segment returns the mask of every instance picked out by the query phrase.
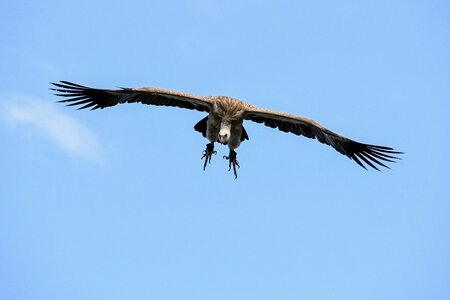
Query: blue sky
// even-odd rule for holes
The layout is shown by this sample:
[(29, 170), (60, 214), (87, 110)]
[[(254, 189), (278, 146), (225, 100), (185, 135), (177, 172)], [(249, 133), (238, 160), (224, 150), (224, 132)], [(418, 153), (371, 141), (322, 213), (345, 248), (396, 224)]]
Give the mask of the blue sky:
[[(0, 299), (450, 299), (450, 189), (449, 185), (450, 145), (450, 6), (448, 1), (151, 1), (1, 1), (0, 6)], [(204, 173), (200, 156), (207, 142), (192, 127), (204, 114), (180, 109), (139, 105), (123, 105), (96, 111), (80, 111), (58, 104), (48, 89), (51, 81), (66, 80), (101, 88), (155, 86), (202, 95), (229, 95), (262, 107), (308, 116), (334, 131), (362, 142), (390, 146), (405, 152), (404, 159), (383, 172), (366, 171), (336, 151), (313, 140), (285, 134), (255, 123), (245, 123), (250, 139), (238, 147), (239, 178), (235, 181), (222, 157), (229, 152), (222, 146)]]

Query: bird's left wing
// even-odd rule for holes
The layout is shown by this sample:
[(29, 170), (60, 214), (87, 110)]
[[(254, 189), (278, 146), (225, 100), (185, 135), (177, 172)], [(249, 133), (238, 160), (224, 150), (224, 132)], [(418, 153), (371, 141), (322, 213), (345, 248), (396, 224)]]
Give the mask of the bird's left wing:
[(379, 146), (360, 143), (337, 134), (325, 128), (313, 120), (303, 117), (290, 114), (255, 108), (250, 108), (244, 116), (244, 119), (260, 123), (272, 128), (277, 128), (284, 132), (288, 132), (314, 139), (316, 139), (320, 142), (329, 145), (342, 154), (355, 161), (357, 164), (366, 169), (366, 167), (363, 162), (374, 169), (379, 170), (375, 164), (388, 168), (383, 162), (394, 162), (399, 158), (394, 155), (403, 153), (398, 152), (389, 147)]
[(50, 88), (58, 93), (54, 94), (66, 98), (58, 102), (68, 103), (67, 106), (73, 106), (80, 105), (80, 109), (88, 108), (95, 109), (108, 107), (123, 103), (132, 103), (139, 102), (145, 104), (161, 106), (171, 106), (207, 112), (211, 110), (213, 104), (209, 99), (180, 92), (167, 90), (158, 88), (124, 88), (112, 90), (113, 89), (97, 89), (84, 86), (65, 81), (57, 83), (52, 83), (55, 88)]

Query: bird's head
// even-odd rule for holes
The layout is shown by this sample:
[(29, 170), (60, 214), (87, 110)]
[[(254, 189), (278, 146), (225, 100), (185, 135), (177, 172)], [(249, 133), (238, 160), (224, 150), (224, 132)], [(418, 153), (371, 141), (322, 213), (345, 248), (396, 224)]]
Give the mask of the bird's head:
[(220, 143), (224, 144), (225, 145), (227, 144), (231, 135), (231, 122), (230, 122), (226, 120), (222, 120), (218, 138)]

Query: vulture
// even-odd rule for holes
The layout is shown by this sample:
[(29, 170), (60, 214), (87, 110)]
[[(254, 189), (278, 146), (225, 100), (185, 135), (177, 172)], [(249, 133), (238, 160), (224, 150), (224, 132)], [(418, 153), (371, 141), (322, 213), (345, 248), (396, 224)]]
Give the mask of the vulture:
[(236, 167), (240, 167), (237, 158), (236, 150), (243, 141), (250, 139), (243, 125), (244, 120), (260, 123), (272, 128), (276, 128), (281, 131), (317, 140), (322, 143), (330, 146), (340, 153), (355, 161), (360, 166), (365, 169), (369, 167), (379, 171), (379, 166), (389, 168), (386, 164), (401, 159), (397, 156), (402, 153), (388, 147), (361, 143), (332, 132), (311, 119), (291, 114), (258, 108), (238, 99), (225, 96), (213, 96), (201, 97), (182, 92), (150, 87), (142, 88), (98, 89), (64, 81), (52, 84), (51, 90), (55, 91), (57, 96), (64, 97), (60, 102), (65, 103), (69, 106), (79, 106), (78, 109), (90, 108), (92, 110), (109, 107), (124, 103), (139, 103), (151, 105), (178, 107), (207, 113), (207, 115), (195, 125), (194, 129), (202, 134), (209, 142), (202, 153), (203, 171), (211, 161), (212, 155), (218, 153), (213, 149), (216, 142), (229, 146), (229, 155), (222, 157), (228, 161), (228, 170), (233, 169), (235, 180), (237, 176)]

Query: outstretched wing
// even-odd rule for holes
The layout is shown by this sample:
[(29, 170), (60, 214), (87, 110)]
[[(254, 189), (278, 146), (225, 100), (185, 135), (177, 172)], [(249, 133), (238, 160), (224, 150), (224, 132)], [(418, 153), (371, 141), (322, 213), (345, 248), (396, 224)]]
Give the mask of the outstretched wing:
[(139, 102), (145, 104), (163, 106), (170, 106), (196, 110), (205, 112), (209, 112), (212, 107), (213, 103), (206, 98), (187, 94), (180, 92), (156, 88), (123, 88), (114, 90), (108, 89), (95, 89), (65, 81), (61, 81), (58, 83), (52, 83), (54, 87), (50, 89), (58, 92), (54, 95), (65, 97), (65, 99), (57, 102), (68, 103), (67, 106), (74, 106), (81, 105), (78, 109), (91, 108), (91, 110), (108, 107), (123, 103), (132, 103)]
[(388, 147), (365, 144), (357, 142), (337, 134), (325, 128), (316, 122), (310, 119), (294, 115), (262, 109), (252, 108), (245, 114), (244, 119), (260, 123), (272, 128), (277, 128), (284, 132), (288, 132), (314, 139), (316, 139), (320, 142), (331, 146), (339, 152), (353, 160), (365, 169), (367, 169), (363, 162), (374, 169), (379, 170), (376, 165), (379, 165), (388, 168), (383, 162), (394, 162), (399, 159), (395, 154), (402, 154), (402, 152), (398, 152), (393, 149)]

